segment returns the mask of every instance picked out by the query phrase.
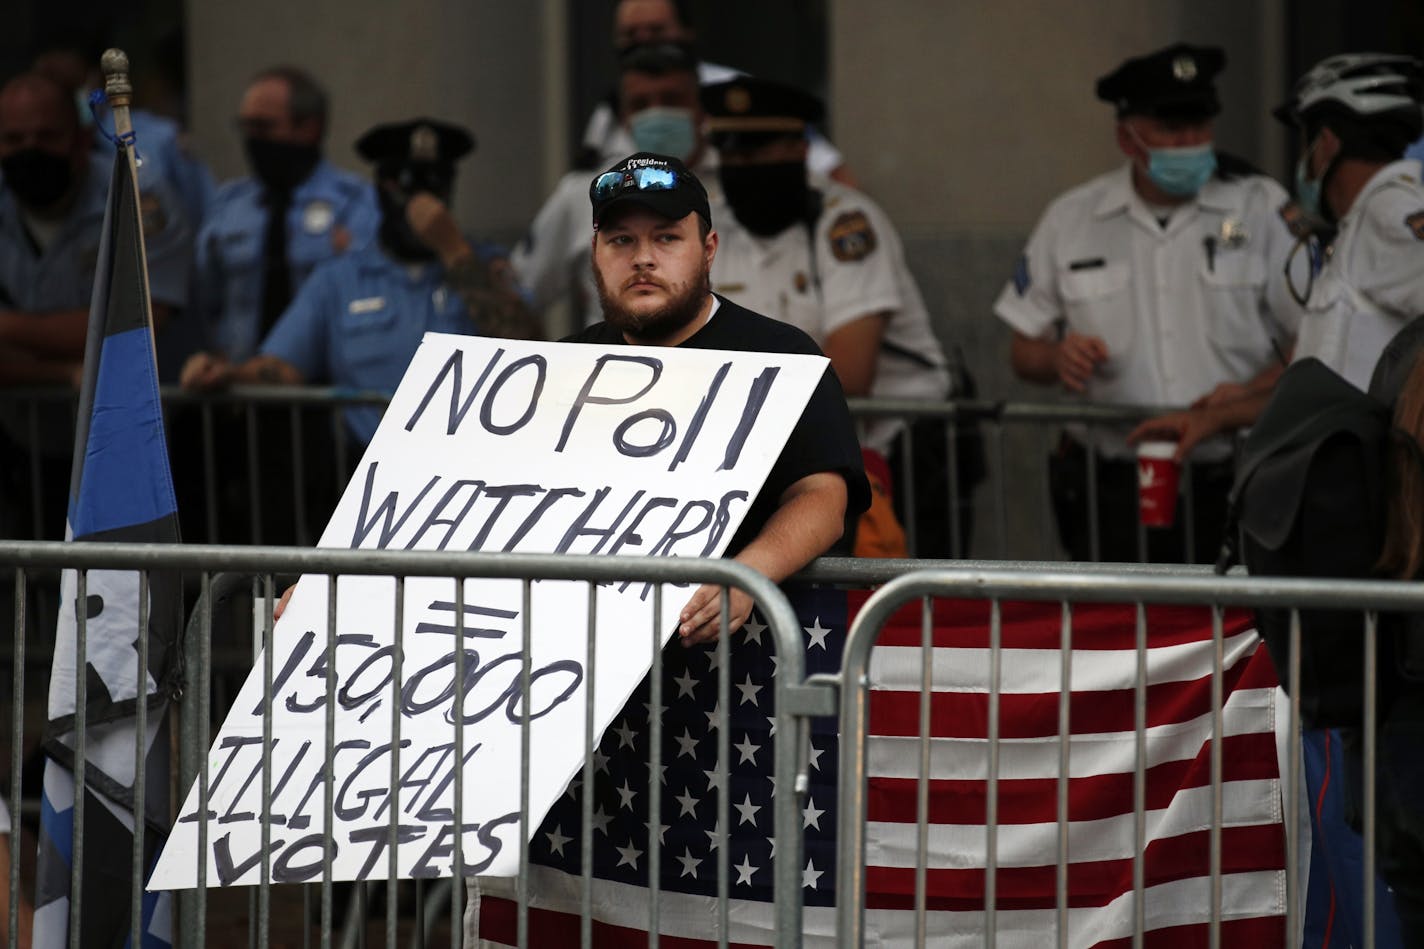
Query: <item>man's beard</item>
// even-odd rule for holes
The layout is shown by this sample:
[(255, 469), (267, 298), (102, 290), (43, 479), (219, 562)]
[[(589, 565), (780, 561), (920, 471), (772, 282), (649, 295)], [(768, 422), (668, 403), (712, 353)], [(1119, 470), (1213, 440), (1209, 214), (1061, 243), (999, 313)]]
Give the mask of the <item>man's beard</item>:
[(710, 268), (703, 267), (695, 280), (689, 282), (681, 293), (677, 293), (662, 307), (651, 312), (635, 313), (621, 306), (609, 292), (602, 275), (595, 266), (594, 274), (604, 319), (631, 339), (646, 343), (654, 343), (669, 338), (684, 328), (699, 316), (711, 291)]

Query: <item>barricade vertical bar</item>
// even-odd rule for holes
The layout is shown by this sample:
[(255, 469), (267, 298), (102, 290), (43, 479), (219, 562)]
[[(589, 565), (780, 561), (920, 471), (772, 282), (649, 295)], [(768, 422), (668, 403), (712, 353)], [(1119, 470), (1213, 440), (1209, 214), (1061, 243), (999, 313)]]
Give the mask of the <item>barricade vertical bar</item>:
[(948, 501), (951, 556), (957, 560), (967, 555), (961, 540), (961, 527), (960, 494), (964, 487), (960, 482), (959, 473), (959, 446), (957, 437), (958, 405), (951, 404), (953, 411), (949, 419), (945, 424), (945, 436), (948, 449)]
[(1376, 945), (1376, 843), (1378, 734), (1377, 711), (1378, 697), (1377, 676), (1378, 614), (1372, 610), (1365, 612), (1363, 689), (1364, 739), (1364, 753), (1363, 876), (1362, 887), (1364, 895), (1364, 945), (1371, 946)]
[(1072, 662), (1072, 604), (1065, 600), (1061, 606), (1060, 668), (1057, 802), (1056, 909), (1057, 944), (1061, 949), (1067, 949), (1069, 936), (1068, 892), (1069, 840), (1069, 814)]
[(648, 838), (650, 901), (649, 949), (658, 949), (660, 942), (660, 906), (661, 884), (660, 876), (661, 820), (660, 774), (662, 729), (662, 680), (663, 668), (661, 619), (663, 585), (657, 583), (653, 589), (652, 612), (652, 667), (650, 675), (649, 734), (649, 834)]
[(898, 437), (902, 446), (902, 472), (903, 476), (902, 495), (904, 499), (906, 545), (909, 556), (914, 557), (918, 555), (918, 523), (915, 476), (914, 441), (910, 426), (906, 424), (902, 429)]
[(915, 876), (915, 945), (927, 946), (927, 870), (929, 851), (929, 797), (931, 766), (931, 731), (932, 727), (931, 704), (934, 682), (933, 621), (933, 597), (921, 597), (921, 675), (919, 705), (919, 768), (916, 799), (917, 833)]
[(995, 468), (1001, 475), (996, 481), (997, 486), (995, 507), (996, 521), (997, 552), (1001, 558), (1007, 556), (1008, 531), (1007, 520), (1007, 503), (1005, 479), (1002, 474), (1005, 470), (1006, 451), (1005, 446), (1005, 432), (1003, 426), (997, 426), (994, 431), (995, 457)]
[[(399, 835), (400, 737), (401, 727), (400, 716), (403, 673), (405, 577), (397, 576), (394, 580), (395, 601), (393, 623), (393, 644), (391, 682), (391, 716), (390, 817), (388, 827), (388, 865), (387, 870), (385, 935), (387, 949), (396, 949), (398, 941)], [(417, 915), (420, 910), (417, 901)]]
[[(299, 405), (295, 402), (289, 405), (289, 424), (292, 473), (293, 510), (296, 523), (296, 534), (298, 546), (311, 546), (306, 505), (304, 443), (302, 437), (302, 414)], [(393, 817), (392, 824), (397, 823)]]
[(198, 655), (199, 679), (189, 687), (197, 692), (197, 722), (198, 826), (197, 887), (195, 913), (196, 941), (190, 945), (200, 945), (206, 942), (206, 903), (208, 836), (209, 832), (209, 773), (207, 755), (210, 744), (210, 732), (212, 664), (212, 591), (211, 574), (205, 570), (201, 576), (201, 595), (203, 607)]
[(580, 944), (583, 949), (592, 949), (591, 905), (592, 901), (593, 823), (593, 807), (595, 774), (594, 749), (597, 613), (597, 583), (588, 582), (588, 637), (586, 646), (585, 705), (584, 745), (586, 752), (582, 773), (581, 819), (580, 834), (582, 893), (580, 912)]
[(1300, 929), (1300, 894), (1302, 883), (1299, 877), (1301, 848), (1299, 821), (1302, 769), (1301, 721), (1300, 700), (1301, 674), (1300, 654), (1301, 646), (1301, 631), (1299, 610), (1293, 608), (1290, 612), (1289, 653), (1287, 680), (1290, 707), (1288, 730), (1289, 763), (1287, 777), (1287, 820), (1286, 847), (1287, 885), (1286, 889), (1287, 941), (1292, 944), (1297, 940)]
[(1087, 504), (1087, 512), (1089, 536), (1089, 550), (1091, 562), (1101, 562), (1101, 542), (1098, 517), (1099, 504), (1097, 470), (1097, 455), (1092, 436), (1094, 430), (1090, 428), (1084, 449), (1086, 468)]
[(81, 608), (87, 601), (87, 570), (78, 570), (77, 575), (75, 611), (76, 623), (75, 690), (75, 750), (73, 776), (74, 780), (74, 802), (72, 828), (70, 895), (68, 933), (70, 949), (81, 949), (82, 872), (85, 858), (82, 830), (85, 810), (87, 687), (87, 676), (77, 671), (87, 669), (87, 609)]
[(999, 805), (998, 788), (1000, 761), (1000, 698), (1002, 658), (1002, 631), (1001, 602), (996, 596), (991, 602), (990, 633), (990, 667), (988, 723), (988, 769), (986, 815), (985, 927), (985, 945), (992, 946), (996, 944), (997, 865), (997, 830)]
[(1136, 605), (1136, 666), (1134, 704), (1134, 733), (1135, 739), (1133, 795), (1134, 817), (1133, 899), (1133, 949), (1144, 949), (1146, 922), (1145, 887), (1146, 814), (1147, 728), (1147, 629), (1145, 604), (1139, 601)]
[[(26, 578), (24, 567), (17, 567), (14, 572), (14, 640), (12, 678), (12, 704), (11, 717), (13, 734), (11, 739), (9, 808), (14, 825), (17, 829), (20, 814), (21, 796), (22, 744), (24, 712), (24, 678), (26, 635)], [(10, 872), (6, 884), (9, 894), (6, 945), (18, 946), (19, 895), (20, 891), (20, 835), (13, 827), (9, 840), (10, 856)]]
[(270, 573), (265, 573), (262, 580), (264, 594), (262, 644), (263, 686), (263, 736), (261, 770), (262, 800), (262, 847), (261, 876), (257, 896), (257, 936), (259, 949), (267, 949), (270, 937), (271, 888), (271, 808), (272, 786), (272, 736), (274, 663), (273, 648), (274, 576)]
[(520, 678), (521, 710), (520, 718), (521, 740), (520, 775), (520, 857), (518, 873), (518, 913), (517, 932), (519, 949), (529, 949), (528, 921), (529, 899), (529, 827), (531, 751), (530, 711), (532, 635), (531, 608), (531, 581), (525, 578), (522, 583), (522, 609), (523, 645)]
[(323, 777), (323, 868), (320, 899), (321, 905), (320, 939), (322, 949), (330, 949), (333, 925), (333, 884), (334, 836), (331, 816), (334, 812), (335, 780), (333, 763), (336, 743), (336, 716), (338, 576), (327, 574), (327, 599), (324, 740), (326, 766)]
[(212, 401), (205, 399), (200, 402), (201, 441), (203, 462), (203, 476), (207, 538), (208, 543), (219, 544), (219, 505), (216, 470), (216, 455), (213, 410)]
[(464, 728), (465, 668), (466, 663), (464, 614), (465, 610), (465, 578), (455, 578), (456, 625), (455, 680), (458, 684), (453, 698), (455, 755), (453, 816), (454, 820), (453, 856), (450, 905), (451, 946), (455, 944), (456, 936), (461, 930), (460, 894), (464, 888), (463, 855), (463, 807), (464, 785), (463, 776), (465, 735)]
[[(1041, 549), (1044, 559), (1054, 559), (1059, 555), (1053, 526), (1056, 516), (1053, 502), (1051, 473), (1048, 465), (1044, 464), (1041, 468), (1039, 483), (1041, 488), (1040, 497), (1040, 521), (1042, 545)], [(1050, 433), (1044, 454), (1048, 455), (1053, 451)]]
[[(42, 515), (44, 510), (43, 499), (43, 476), (39, 451), (32, 447), (29, 456), (31, 499), (31, 519), (32, 537), (41, 538), (46, 536)], [(38, 415), (38, 400), (29, 400), (27, 420), (30, 446), (40, 446)]]
[(137, 649), (135, 720), (135, 768), (133, 780), (133, 835), (131, 849), (130, 945), (136, 947), (142, 946), (142, 901), (146, 868), (144, 858), (144, 840), (147, 813), (145, 804), (146, 776), (147, 687), (149, 648), (148, 630), (150, 611), (149, 597), (150, 588), (148, 571), (139, 571), (139, 603), (136, 645)]
[(335, 460), (334, 471), (335, 487), (338, 498), (346, 485), (346, 473), (348, 469), (348, 456), (346, 440), (342, 422), (342, 412), (333, 408), (330, 414), (330, 419), (334, 449), (333, 455)]
[[(718, 756), (716, 766), (718, 788), (717, 843), (719, 855), (718, 902), (718, 949), (727, 949), (729, 944), (730, 854), (730, 740), (731, 678), (730, 637), (728, 627), (728, 619), (730, 612), (730, 590), (724, 586), (720, 592), (720, 608), (719, 633), (715, 648), (718, 656), (717, 747)], [(794, 736), (781, 736), (783, 741), (794, 740)], [(782, 788), (779, 793), (794, 793), (794, 791)]]
[(1213, 662), (1211, 696), (1211, 748), (1210, 761), (1211, 807), (1212, 818), (1209, 832), (1210, 848), (1210, 898), (1209, 949), (1219, 949), (1221, 943), (1222, 897), (1222, 826), (1224, 813), (1223, 790), (1223, 736), (1224, 668), (1225, 652), (1222, 607), (1214, 604), (1211, 608), (1212, 624)]
[(1184, 552), (1183, 563), (1192, 563), (1196, 561), (1195, 554), (1195, 530), (1194, 491), (1196, 475), (1195, 467), (1187, 462), (1183, 467), (1185, 476), (1182, 480), (1184, 486), (1183, 491), (1183, 511), (1181, 516), (1183, 520)]
[(244, 405), (245, 439), (247, 450), (248, 486), (248, 508), (251, 542), (256, 545), (262, 543), (260, 484), (260, 443), (257, 436), (256, 413), (254, 405), (249, 402)]

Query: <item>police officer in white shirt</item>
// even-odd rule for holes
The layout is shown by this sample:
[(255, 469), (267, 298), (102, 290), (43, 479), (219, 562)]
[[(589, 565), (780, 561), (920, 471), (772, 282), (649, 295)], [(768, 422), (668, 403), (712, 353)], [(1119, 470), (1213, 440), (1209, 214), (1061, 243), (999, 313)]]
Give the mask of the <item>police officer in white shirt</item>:
[[(703, 140), (698, 63), (689, 46), (661, 43), (631, 47), (620, 57), (619, 105), (621, 121), (631, 139), (627, 152), (647, 151), (679, 158), (712, 186), (715, 181), (716, 156)], [(573, 291), (578, 310), (575, 319), (579, 326), (590, 325), (603, 319), (594, 282), (590, 254), (593, 231), (588, 212), (588, 171), (577, 170), (563, 177), (537, 214), (526, 236), (511, 253), (508, 261), (534, 309), (541, 312)], [(719, 193), (713, 185), (708, 194), (715, 213), (720, 209)]]
[[(1300, 236), (1290, 271), (1294, 294), (1306, 302), (1294, 358), (1315, 357), (1364, 390), (1385, 347), (1410, 320), (1424, 314), (1424, 192), (1419, 161), (1401, 157), (1424, 128), (1424, 62), (1409, 56), (1362, 53), (1331, 56), (1314, 67), (1298, 81), (1290, 100), (1274, 112), (1278, 118), (1301, 129), (1304, 148), (1297, 164), (1295, 223)], [(1269, 399), (1271, 387), (1260, 384), (1233, 398), (1149, 421), (1132, 434), (1136, 437), (1177, 436), (1182, 454), (1205, 438), (1251, 424)], [(1315, 233), (1335, 233), (1328, 244)]]
[[(1128, 160), (1122, 166), (1063, 194), (1048, 207), (993, 309), (1013, 330), (1011, 362), (1020, 378), (1057, 385), (1092, 402), (1168, 406), (1222, 398), (1246, 385), (1278, 375), (1296, 328), (1299, 311), (1282, 272), (1294, 239), (1280, 212), (1288, 197), (1277, 183), (1213, 149), (1213, 118), (1220, 108), (1213, 79), (1225, 64), (1220, 49), (1179, 44), (1127, 61), (1097, 82), (1097, 96), (1116, 108), (1116, 142)], [(1123, 430), (1070, 428), (1049, 464), (1060, 537), (1073, 560), (1213, 561), (1231, 484), (1230, 446), (1224, 439), (1202, 446), (1190, 465), (1191, 517), (1179, 515), (1175, 527), (1142, 532), (1147, 549), (1139, 549), (1136, 466)], [(1088, 523), (1089, 491), (1097, 491), (1097, 530)], [(1097, 451), (1096, 479), (1089, 484), (1087, 451)]]
[[(906, 264), (900, 238), (882, 210), (861, 192), (808, 172), (806, 130), (823, 116), (823, 106), (813, 96), (781, 83), (744, 76), (702, 89), (709, 141), (717, 148), (722, 196), (731, 213), (722, 217), (720, 249), (711, 271), (715, 291), (735, 302), (803, 329), (824, 349), (848, 396), (942, 400), (951, 392), (950, 372), (921, 295)], [(954, 553), (949, 530), (946, 440), (942, 421), (915, 426), (914, 445), (917, 556), (949, 557)], [(906, 427), (899, 419), (879, 419), (861, 427), (861, 444), (887, 456), (897, 485), (903, 485), (899, 433)], [(897, 495), (902, 520), (905, 500)], [(961, 498), (972, 485), (963, 483)]]

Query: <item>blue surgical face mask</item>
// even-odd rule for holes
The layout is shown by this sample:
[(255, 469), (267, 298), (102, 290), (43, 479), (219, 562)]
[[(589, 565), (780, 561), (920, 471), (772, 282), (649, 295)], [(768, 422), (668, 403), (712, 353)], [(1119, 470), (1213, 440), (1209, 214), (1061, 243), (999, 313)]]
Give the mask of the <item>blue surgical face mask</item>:
[(1147, 177), (1164, 192), (1175, 197), (1192, 197), (1210, 180), (1216, 169), (1216, 156), (1211, 142), (1195, 146), (1146, 149), (1148, 154)]
[(685, 162), (689, 159), (696, 147), (697, 136), (692, 109), (672, 107), (650, 107), (632, 115), (629, 121), (629, 129), (638, 150), (675, 157)]
[(1308, 218), (1320, 224), (1330, 220), (1323, 202), (1323, 181), (1329, 168), (1328, 164), (1319, 177), (1311, 179), (1309, 171), (1311, 157), (1319, 140), (1318, 138), (1305, 149), (1298, 160), (1295, 168), (1294, 187), (1297, 205)]

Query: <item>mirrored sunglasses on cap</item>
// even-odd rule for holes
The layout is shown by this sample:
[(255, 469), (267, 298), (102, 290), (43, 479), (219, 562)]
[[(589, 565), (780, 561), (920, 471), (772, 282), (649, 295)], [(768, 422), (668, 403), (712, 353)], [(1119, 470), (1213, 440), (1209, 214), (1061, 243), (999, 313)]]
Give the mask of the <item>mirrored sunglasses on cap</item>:
[(674, 190), (684, 183), (684, 177), (671, 168), (646, 166), (622, 171), (616, 170), (603, 173), (593, 181), (590, 191), (592, 199), (596, 202), (604, 202), (620, 194), (632, 191), (645, 192)]

